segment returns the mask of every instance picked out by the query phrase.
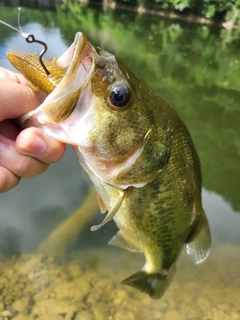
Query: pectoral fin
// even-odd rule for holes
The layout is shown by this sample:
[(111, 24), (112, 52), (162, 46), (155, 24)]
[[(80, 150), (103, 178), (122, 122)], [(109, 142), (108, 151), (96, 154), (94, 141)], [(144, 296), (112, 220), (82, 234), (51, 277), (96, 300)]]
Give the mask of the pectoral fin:
[(207, 257), (210, 251), (211, 239), (210, 231), (207, 219), (204, 211), (203, 211), (201, 216), (197, 222), (197, 224), (193, 232), (188, 239), (186, 245), (186, 249), (187, 253), (190, 257), (194, 264), (199, 264), (203, 262)]
[(90, 230), (92, 231), (96, 231), (97, 230), (111, 220), (112, 220), (115, 215), (121, 206), (122, 203), (125, 197), (126, 191), (128, 189), (119, 191), (119, 195), (116, 199), (116, 201), (115, 203), (102, 222), (98, 225), (96, 225), (92, 226)]
[(141, 252), (141, 250), (126, 240), (122, 234), (121, 230), (120, 232), (119, 230), (114, 237), (108, 242), (108, 244), (120, 247), (126, 249), (130, 251), (139, 252)]

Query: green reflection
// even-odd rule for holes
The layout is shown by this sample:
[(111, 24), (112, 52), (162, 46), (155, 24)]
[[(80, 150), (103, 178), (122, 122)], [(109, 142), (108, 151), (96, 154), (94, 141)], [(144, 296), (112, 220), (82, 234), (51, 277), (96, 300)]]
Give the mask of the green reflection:
[[(40, 11), (26, 8), (22, 8), (20, 16), (20, 25), (25, 33), (24, 26), (27, 24), (32, 22), (39, 23), (41, 26), (49, 28), (55, 24), (56, 16), (54, 12), (43, 10)], [(1, 6), (0, 15), (0, 20), (6, 22), (14, 27), (18, 29), (18, 7), (5, 7)], [(16, 34), (16, 31), (12, 29), (0, 24), (0, 45), (7, 39), (11, 36)]]
[[(213, 27), (190, 24), (184, 22), (164, 20), (154, 16), (142, 15), (121, 11), (104, 11), (99, 7), (94, 8), (81, 6), (71, 3), (59, 6), (56, 14), (48, 11), (37, 11), (26, 9), (22, 10), (21, 22), (23, 27), (28, 22), (38, 22), (49, 28), (53, 25), (60, 28), (62, 36), (69, 45), (72, 41), (77, 31), (83, 31), (89, 38), (92, 43), (105, 49), (115, 54), (149, 85), (173, 105), (187, 125), (192, 135), (201, 159), (203, 175), (203, 183), (204, 187), (221, 195), (232, 204), (234, 209), (240, 210), (240, 199), (238, 193), (240, 170), (239, 162), (240, 150), (240, 119), (238, 102), (240, 97), (239, 86), (240, 61), (238, 52), (239, 44), (238, 40), (239, 30), (228, 31)], [(0, 18), (16, 26), (16, 9), (1, 7)], [(0, 28), (1, 36), (0, 43), (15, 31), (5, 28)]]

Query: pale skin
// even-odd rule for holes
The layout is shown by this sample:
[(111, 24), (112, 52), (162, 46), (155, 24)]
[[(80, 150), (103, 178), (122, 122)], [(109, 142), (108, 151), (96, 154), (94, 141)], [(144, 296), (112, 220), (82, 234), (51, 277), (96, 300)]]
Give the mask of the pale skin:
[(38, 107), (40, 103), (38, 96), (28, 85), (28, 81), (21, 75), (0, 67), (0, 194), (14, 188), (20, 182), (21, 178), (31, 178), (44, 172), (50, 164), (56, 162), (61, 159), (65, 151), (65, 144), (56, 141), (46, 136), (43, 132), (36, 128), (29, 128), (25, 129), (19, 128), (13, 119), (17, 118), (22, 115)]

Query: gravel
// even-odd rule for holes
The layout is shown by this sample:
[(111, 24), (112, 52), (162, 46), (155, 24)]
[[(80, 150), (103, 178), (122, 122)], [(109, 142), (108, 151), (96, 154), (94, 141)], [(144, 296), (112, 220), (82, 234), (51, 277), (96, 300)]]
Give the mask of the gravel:
[(164, 297), (159, 300), (153, 300), (146, 295), (130, 287), (121, 285), (120, 281), (134, 272), (142, 266), (144, 262), (142, 255), (128, 252), (117, 248), (89, 249), (75, 252), (71, 257), (52, 256), (28, 254), (6, 260), (6, 257), (0, 257), (0, 320), (64, 320), (148, 320), (240, 320), (240, 279), (239, 275), (240, 247), (233, 245), (225, 245), (213, 248), (209, 259), (201, 265), (194, 266), (183, 251), (177, 265), (177, 270), (174, 279)]

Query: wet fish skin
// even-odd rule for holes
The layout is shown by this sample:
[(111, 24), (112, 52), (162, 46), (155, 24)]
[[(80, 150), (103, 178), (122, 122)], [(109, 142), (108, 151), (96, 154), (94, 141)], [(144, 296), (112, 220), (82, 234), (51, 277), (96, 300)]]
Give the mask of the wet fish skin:
[[(63, 78), (46, 100), (36, 111), (24, 117), (24, 126), (32, 125), (40, 127), (53, 138), (73, 144), (80, 162), (94, 184), (98, 197), (101, 211), (109, 210), (102, 224), (93, 227), (92, 230), (96, 230), (113, 218), (120, 230), (109, 243), (134, 251), (144, 252), (146, 263), (140, 271), (125, 279), (122, 283), (135, 287), (156, 299), (160, 298), (168, 287), (173, 276), (177, 259), (184, 244), (190, 257), (196, 264), (202, 262), (208, 255), (211, 240), (209, 226), (201, 202), (201, 176), (199, 159), (189, 133), (185, 125), (172, 108), (160, 96), (155, 93), (142, 81), (135, 77), (131, 71), (111, 54), (90, 44), (84, 35), (78, 33), (73, 46), (72, 62), (64, 70), (59, 78)], [(130, 100), (124, 107), (112, 106), (108, 99), (114, 87), (121, 91), (129, 88)], [(30, 81), (37, 87), (42, 80), (39, 74), (35, 79), (33, 71)], [(18, 60), (17, 69), (28, 77), (33, 69), (30, 63), (26, 66), (32, 70), (26, 74)], [(70, 94), (66, 89), (72, 87)]]

